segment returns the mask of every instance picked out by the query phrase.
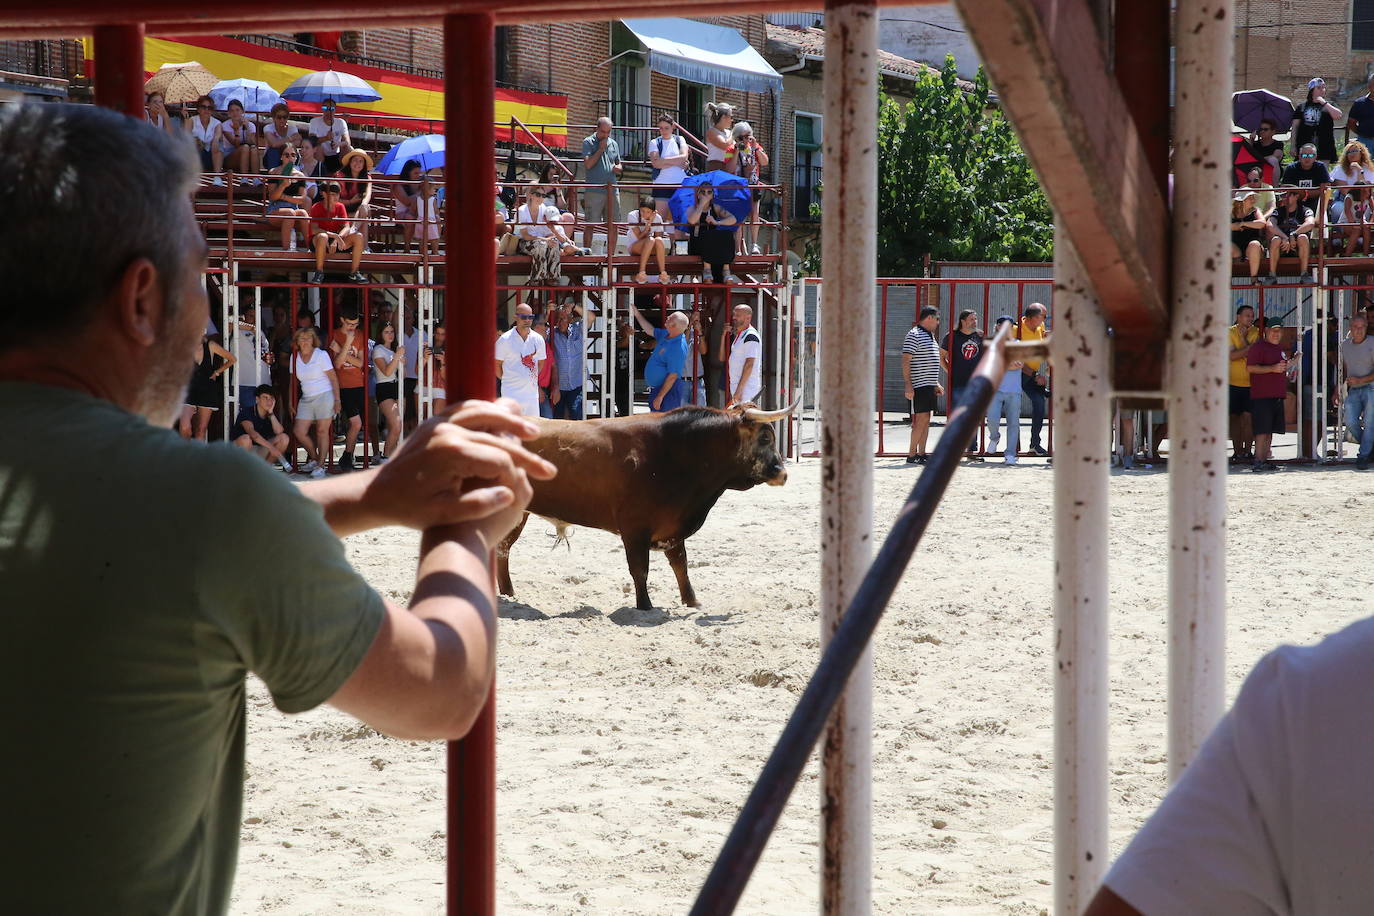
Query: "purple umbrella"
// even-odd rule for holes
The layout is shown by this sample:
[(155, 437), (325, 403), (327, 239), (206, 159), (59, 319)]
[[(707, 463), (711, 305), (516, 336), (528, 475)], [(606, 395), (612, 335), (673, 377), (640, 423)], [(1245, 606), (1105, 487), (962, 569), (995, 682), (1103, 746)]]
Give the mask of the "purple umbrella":
[(1292, 104), (1288, 98), (1265, 88), (1234, 93), (1232, 97), (1233, 103), (1233, 123), (1247, 132), (1258, 132), (1261, 120), (1270, 120), (1276, 125), (1276, 134), (1287, 131), (1295, 114)]

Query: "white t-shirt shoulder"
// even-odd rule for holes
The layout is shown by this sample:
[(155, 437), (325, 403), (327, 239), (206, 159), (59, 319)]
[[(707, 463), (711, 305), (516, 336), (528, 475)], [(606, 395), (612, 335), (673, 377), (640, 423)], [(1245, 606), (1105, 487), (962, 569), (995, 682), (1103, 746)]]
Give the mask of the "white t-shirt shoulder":
[(752, 357), (755, 361), (745, 386), (743, 396), (745, 400), (754, 400), (762, 388), (762, 347), (760, 335), (756, 329), (750, 326), (741, 334), (737, 334), (731, 344), (729, 362), (730, 384), (732, 388), (730, 395), (734, 394), (734, 388), (742, 376), (745, 362)]
[(1181, 778), (1109, 872), (1105, 883), (1133, 907), (1152, 916), (1208, 912), (1232, 916), (1366, 912), (1374, 898), (1374, 870), (1371, 866), (1370, 826), (1374, 819), (1374, 796), (1369, 791), (1374, 765), (1374, 678), (1374, 617), (1356, 623), (1312, 647), (1283, 646), (1264, 657), (1252, 670), (1233, 705)]
[[(680, 156), (686, 154), (685, 139), (675, 135), (665, 140), (661, 137), (656, 137), (651, 143), (651, 147), (661, 158)], [(685, 169), (679, 165), (661, 169), (654, 180), (655, 184), (677, 185), (682, 183), (686, 176)]]
[(556, 207), (548, 204), (540, 205), (537, 217), (530, 209), (530, 205), (526, 203), (521, 205), (517, 212), (517, 225), (530, 225), (529, 235), (540, 238), (547, 237), (553, 234), (546, 221), (551, 219), (557, 221), (560, 215)]
[(309, 133), (313, 136), (326, 138), (320, 142), (321, 151), (326, 155), (336, 155), (339, 151), (339, 142), (348, 136), (348, 128), (344, 119), (336, 115), (332, 124), (326, 125), (322, 115), (312, 119), (309, 124)]
[(1340, 181), (1350, 184), (1369, 184), (1374, 183), (1374, 171), (1364, 166), (1356, 166), (1349, 169), (1343, 164), (1335, 167), (1330, 173), (1333, 180)]
[[(253, 144), (257, 131), (256, 127), (252, 122), (245, 120), (237, 130), (229, 119), (221, 123), (222, 147), (227, 151), (232, 151), (240, 142)], [(242, 139), (238, 141), (236, 131), (242, 131)]]
[(627, 225), (625, 236), (625, 243), (627, 248), (636, 242), (650, 235), (661, 235), (664, 224), (661, 214), (655, 213), (651, 223), (647, 224), (642, 221), (639, 210), (635, 209), (629, 212), (626, 217)]
[[(496, 358), (502, 361), (502, 390), (514, 392), (537, 388), (538, 363), (545, 358), (545, 342), (538, 333), (532, 331), (522, 341), (517, 328), (512, 328), (496, 339)], [(525, 356), (532, 356), (534, 361), (533, 369), (524, 363)]]
[(374, 344), (372, 351), (372, 371), (375, 382), (385, 382), (394, 381), (397, 377), (397, 365), (392, 365), (390, 374), (384, 374), (375, 361), (379, 359), (388, 364), (395, 358), (395, 351), (381, 344)]
[(308, 362), (302, 362), (299, 352), (292, 358), (302, 397), (312, 397), (333, 391), (326, 372), (333, 369), (333, 362), (328, 352), (320, 348), (316, 348)]
[(294, 143), (300, 141), (300, 134), (298, 126), (291, 122), (287, 123), (286, 131), (284, 136), (276, 130), (275, 122), (269, 122), (264, 126), (263, 130), (264, 136), (269, 136), (276, 139)]
[(221, 126), (221, 122), (214, 118), (210, 118), (208, 124), (203, 125), (198, 115), (190, 118), (191, 131), (201, 148), (208, 150), (213, 142), (216, 132)]

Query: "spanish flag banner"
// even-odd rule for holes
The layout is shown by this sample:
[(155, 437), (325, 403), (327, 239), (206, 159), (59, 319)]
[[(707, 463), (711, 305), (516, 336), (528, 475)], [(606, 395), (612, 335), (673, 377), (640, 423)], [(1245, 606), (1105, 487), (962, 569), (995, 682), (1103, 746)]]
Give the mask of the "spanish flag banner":
[[(375, 103), (338, 104), (338, 111), (357, 126), (377, 126), (421, 133), (444, 133), (444, 90), (442, 80), (271, 48), (219, 35), (176, 38), (145, 38), (145, 69), (149, 76), (165, 64), (197, 61), (222, 80), (242, 78), (264, 81), (279, 92), (303, 74), (329, 68), (361, 77), (383, 97)], [(568, 97), (499, 87), (495, 90), (496, 138), (505, 142), (528, 140), (518, 129), (515, 137), (509, 125), (512, 117), (519, 119), (549, 147), (566, 148)], [(93, 75), (93, 40), (83, 39), (88, 75)], [(289, 101), (292, 112), (306, 113), (318, 111), (318, 105)]]

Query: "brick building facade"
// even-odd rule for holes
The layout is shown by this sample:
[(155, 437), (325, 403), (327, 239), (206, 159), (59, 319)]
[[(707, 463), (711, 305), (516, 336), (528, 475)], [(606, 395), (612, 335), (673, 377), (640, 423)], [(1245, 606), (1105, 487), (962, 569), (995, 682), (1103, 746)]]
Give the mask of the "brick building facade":
[(1286, 0), (1247, 0), (1236, 5), (1235, 89), (1268, 88), (1297, 100), (1305, 96), (1307, 80), (1318, 75), (1327, 81), (1331, 100), (1344, 109), (1349, 101), (1365, 94), (1368, 78), (1374, 70), (1374, 0), (1306, 0), (1301, 4)]

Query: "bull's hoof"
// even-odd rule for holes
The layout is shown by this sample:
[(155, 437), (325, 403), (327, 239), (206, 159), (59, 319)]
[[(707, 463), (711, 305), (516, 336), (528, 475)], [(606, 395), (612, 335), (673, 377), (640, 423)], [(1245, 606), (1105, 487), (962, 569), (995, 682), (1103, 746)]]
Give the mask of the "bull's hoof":
[(684, 606), (691, 608), (699, 608), (701, 605), (699, 601), (693, 597), (684, 599)]

